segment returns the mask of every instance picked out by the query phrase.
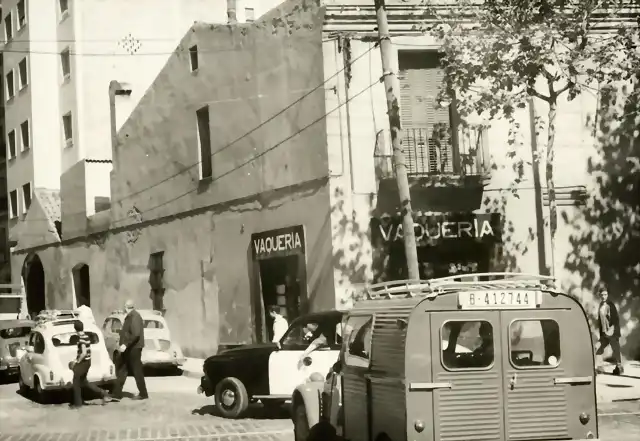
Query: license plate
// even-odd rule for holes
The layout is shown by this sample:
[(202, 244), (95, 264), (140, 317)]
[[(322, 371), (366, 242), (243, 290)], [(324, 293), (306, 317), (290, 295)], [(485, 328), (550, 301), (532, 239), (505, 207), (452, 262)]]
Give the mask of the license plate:
[(458, 304), (461, 309), (535, 309), (539, 304), (538, 297), (539, 291), (525, 291), (521, 290), (507, 291), (480, 291), (460, 292), (458, 295)]

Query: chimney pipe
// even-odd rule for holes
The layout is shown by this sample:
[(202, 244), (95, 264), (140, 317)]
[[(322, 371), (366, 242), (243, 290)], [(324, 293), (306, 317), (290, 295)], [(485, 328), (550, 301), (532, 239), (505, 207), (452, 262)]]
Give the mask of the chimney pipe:
[(227, 0), (227, 6), (228, 24), (232, 25), (233, 24), (237, 24), (237, 18), (236, 13), (237, 1), (235, 0)]

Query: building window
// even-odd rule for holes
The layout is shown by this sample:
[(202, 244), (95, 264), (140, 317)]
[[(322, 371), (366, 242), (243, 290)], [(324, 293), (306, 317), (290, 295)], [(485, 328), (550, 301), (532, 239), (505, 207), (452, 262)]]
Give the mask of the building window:
[(66, 146), (69, 147), (73, 145), (73, 123), (72, 114), (73, 113), (69, 112), (62, 117), (63, 129), (63, 134)]
[(210, 128), (209, 109), (207, 105), (197, 111), (197, 128), (199, 153), (200, 175), (200, 179), (211, 178), (212, 176), (212, 160), (211, 143)]
[(17, 29), (19, 30), (26, 26), (26, 9), (25, 0), (20, 0), (17, 4), (18, 21), (17, 25)]
[(26, 57), (20, 61), (18, 65), (18, 70), (19, 88), (22, 89), (28, 85), (28, 76), (27, 59)]
[(13, 27), (12, 12), (10, 11), (6, 17), (4, 19), (5, 41), (8, 42), (13, 38)]
[(14, 218), (18, 216), (18, 201), (17, 190), (14, 190), (9, 193), (10, 198), (9, 203), (10, 201), (10, 214), (11, 218)]
[(14, 70), (10, 70), (6, 76), (6, 90), (7, 100), (8, 100), (12, 99), (15, 95), (15, 87)]
[(199, 67), (198, 50), (197, 45), (195, 45), (189, 48), (190, 58), (190, 68), (192, 72), (197, 71)]
[(21, 151), (25, 151), (29, 149), (30, 149), (31, 145), (30, 144), (30, 127), (29, 120), (25, 120), (20, 126), (21, 142)]
[(8, 135), (7, 137), (7, 141), (9, 152), (9, 158), (10, 160), (16, 157), (16, 132), (15, 130), (11, 130)]
[(253, 22), (255, 19), (255, 13), (254, 8), (245, 8), (245, 18), (246, 22)]
[(24, 211), (26, 212), (30, 207), (30, 206), (32, 199), (32, 191), (31, 184), (27, 183), (22, 186), (23, 192), (23, 203)]
[(165, 310), (164, 305), (163, 298), (165, 290), (163, 282), (164, 272), (164, 267), (163, 262), (164, 252), (151, 253), (149, 260), (149, 269), (150, 271), (149, 282), (151, 290), (153, 310), (160, 311), (164, 314)]
[(59, 5), (60, 15), (62, 16), (66, 16), (64, 15), (68, 14), (68, 0), (59, 0)]
[(61, 70), (63, 78), (63, 80), (66, 80), (70, 78), (71, 70), (70, 56), (70, 52), (68, 48), (67, 48), (60, 53), (61, 66)]

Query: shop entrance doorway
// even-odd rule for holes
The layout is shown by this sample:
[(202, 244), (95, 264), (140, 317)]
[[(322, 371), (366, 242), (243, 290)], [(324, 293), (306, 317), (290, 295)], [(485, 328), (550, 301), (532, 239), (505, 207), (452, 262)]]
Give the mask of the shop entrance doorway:
[(280, 308), (280, 312), (290, 323), (296, 318), (307, 311), (307, 294), (305, 240), (304, 229), (302, 225), (257, 233), (252, 235), (251, 240), (253, 263), (253, 309), (254, 337), (256, 342), (270, 342), (273, 337), (273, 320), (267, 311), (270, 306), (275, 305)]
[(270, 306), (275, 305), (280, 308), (280, 312), (289, 323), (300, 315), (300, 297), (299, 262), (300, 258), (297, 254), (292, 256), (278, 257), (262, 260), (259, 263), (261, 292), (265, 313), (264, 318), (267, 330), (267, 336), (270, 342), (273, 337), (273, 321), (268, 312)]

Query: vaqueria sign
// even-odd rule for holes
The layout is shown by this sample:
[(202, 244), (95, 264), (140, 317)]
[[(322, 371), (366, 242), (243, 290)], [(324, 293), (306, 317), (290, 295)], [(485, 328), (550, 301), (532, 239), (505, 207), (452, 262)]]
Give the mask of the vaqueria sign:
[(252, 253), (255, 259), (260, 259), (304, 253), (305, 248), (304, 227), (301, 225), (258, 233), (251, 235)]
[[(480, 240), (497, 239), (499, 235), (499, 214), (468, 214), (453, 216), (421, 216), (414, 221), (414, 230), (417, 243), (446, 239), (475, 239)], [(403, 226), (400, 217), (381, 219), (372, 219), (371, 227), (373, 237), (377, 236), (385, 242), (403, 241)]]

